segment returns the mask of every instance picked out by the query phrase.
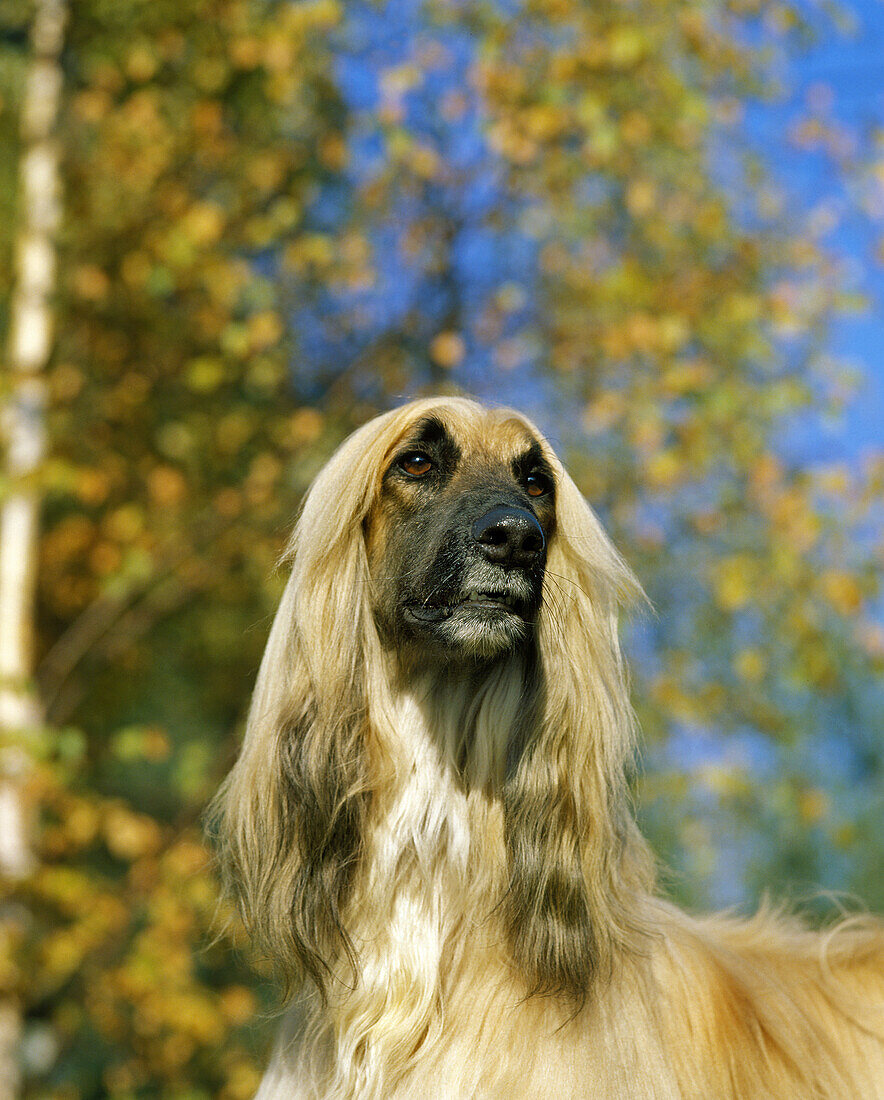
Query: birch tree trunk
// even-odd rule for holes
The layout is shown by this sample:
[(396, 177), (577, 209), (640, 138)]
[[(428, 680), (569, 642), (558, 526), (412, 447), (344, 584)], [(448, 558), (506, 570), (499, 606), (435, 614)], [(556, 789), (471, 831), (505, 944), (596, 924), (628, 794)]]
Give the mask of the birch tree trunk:
[[(68, 0), (35, 0), (31, 34), (31, 52), (22, 107), (22, 152), (19, 193), (19, 229), (15, 255), (15, 281), (11, 305), (5, 406), (2, 411), (5, 478), (9, 487), (0, 510), (0, 875), (9, 880), (21, 879), (32, 869), (33, 857), (29, 840), (29, 816), (23, 789), (28, 770), (28, 740), (41, 723), (41, 706), (33, 682), (32, 644), (38, 543), (39, 495), (36, 479), (46, 448), (45, 410), (46, 396), (45, 368), (52, 350), (56, 270), (56, 232), (59, 220), (59, 155), (55, 135), (62, 81), (60, 60)], [(0, 1000), (0, 1100), (12, 1100), (19, 1092), (18, 1048), (21, 1030), (20, 1008), (12, 999)]]

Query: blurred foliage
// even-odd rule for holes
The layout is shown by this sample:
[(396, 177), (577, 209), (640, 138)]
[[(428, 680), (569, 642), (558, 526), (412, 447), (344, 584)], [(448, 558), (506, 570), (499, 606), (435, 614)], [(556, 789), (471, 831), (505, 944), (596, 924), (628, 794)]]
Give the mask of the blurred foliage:
[[(211, 942), (207, 931), (222, 918), (210, 860), (197, 827), (166, 822), (133, 807), (130, 800), (105, 796), (82, 784), (83, 757), (76, 743), (62, 766), (39, 768), (32, 785), (43, 811), (39, 869), (20, 893), (23, 918), (6, 926), (21, 941), (16, 970), (4, 975), (6, 983), (26, 988), (32, 1015), (24, 1046), (25, 1060), (45, 1078), (34, 1094), (57, 1096), (114, 1096), (249, 1097), (260, 1080), (247, 1028), (261, 1005), (252, 980), (230, 963), (230, 943)], [(132, 765), (154, 768), (169, 754), (169, 744), (158, 730), (121, 735), (112, 751)]]
[[(307, 208), (341, 166), (343, 108), (329, 77), (328, 37), (341, 18), (335, 3), (87, 2), (72, 9), (64, 55), (65, 95), (62, 131), (65, 196), (55, 354), (50, 372), (52, 456), (46, 467), (41, 572), (39, 679), (49, 725), (87, 731), (76, 759), (47, 758), (35, 775), (33, 795), (44, 816), (38, 873), (24, 891), (21, 928), (24, 956), (7, 981), (19, 990), (29, 1020), (23, 1053), (34, 1096), (251, 1097), (256, 1084), (255, 1017), (263, 1007), (229, 946), (210, 946), (218, 894), (199, 824), (203, 805), (232, 759), (237, 731), (280, 584), (274, 568), (300, 492), (343, 428), (333, 408), (306, 407), (290, 385), (286, 288), (272, 273), (278, 265), (305, 281), (329, 282), (343, 267), (330, 236), (312, 226)], [(2, 40), (22, 68), (26, 6), (4, 7)], [(3, 100), (4, 137), (14, 147), (16, 100)], [(291, 461), (309, 444), (313, 457)]]
[[(871, 903), (884, 904), (880, 875), (856, 874), (861, 851), (880, 850), (875, 828), (850, 828), (864, 800), (881, 809), (882, 634), (874, 612), (879, 589), (884, 466), (879, 455), (858, 472), (845, 466), (804, 468), (783, 445), (789, 423), (809, 412), (836, 415), (851, 387), (851, 375), (827, 354), (821, 337), (833, 312), (852, 306), (840, 289), (845, 280), (825, 248), (826, 219), (802, 227), (784, 216), (783, 201), (749, 153), (716, 171), (714, 151), (739, 148), (741, 103), (758, 91), (757, 20), (783, 34), (809, 30), (786, 5), (734, 2), (707, 8), (675, 1), (641, 5), (642, 17), (625, 21), (619, 8), (542, 0), (526, 5), (527, 20), (491, 19), (478, 74), (490, 115), (489, 140), (509, 163), (509, 187), (524, 198), (524, 215), (540, 226), (538, 326), (545, 366), (554, 371), (563, 411), (578, 409), (584, 433), (572, 463), (589, 498), (603, 510), (618, 543), (627, 548), (659, 615), (639, 628), (654, 659), (645, 663), (637, 701), (647, 739), (668, 747), (674, 729), (689, 752), (668, 759), (681, 766), (705, 731), (716, 731), (720, 763), (702, 764), (682, 802), (683, 821), (673, 821), (672, 799), (680, 780), (665, 767), (647, 773), (642, 794), (651, 831), (665, 829), (678, 866), (715, 887), (715, 854), (754, 830), (760, 839), (746, 859), (750, 884), (797, 891), (854, 884)], [(762, 761), (769, 768), (771, 785), (759, 786), (754, 774)], [(817, 754), (835, 761), (832, 769), (808, 767)], [(717, 807), (711, 818), (701, 807), (710, 796)]]
[[(377, 409), (426, 389), (462, 389), (522, 406), (544, 425), (646, 585), (659, 616), (629, 624), (637, 700), (650, 760), (639, 782), (645, 826), (675, 872), (673, 891), (689, 902), (715, 900), (743, 874), (748, 890), (847, 886), (882, 906), (881, 680), (884, 634), (876, 616), (883, 467), (807, 467), (786, 446), (789, 429), (804, 416), (837, 412), (853, 382), (821, 349), (828, 319), (847, 302), (825, 243), (825, 221), (798, 226), (739, 134), (742, 103), (769, 90), (767, 49), (809, 29), (785, 3), (635, 0), (627, 5), (535, 0), (512, 4), (221, 0), (76, 0), (67, 33), (62, 134), (66, 199), (41, 556), (40, 681), (50, 731), (30, 791), (41, 815), (39, 872), (9, 902), (0, 955), (0, 988), (15, 992), (25, 1008), (29, 1097), (250, 1097), (265, 1054), (273, 987), (254, 978), (246, 946), (212, 938), (225, 921), (198, 818), (230, 762), (282, 579), (273, 568), (303, 490), (339, 438)], [(0, 160), (0, 336), (6, 327), (20, 95), (29, 8), (22, 0), (0, 0), (0, 142), (13, 154)]]

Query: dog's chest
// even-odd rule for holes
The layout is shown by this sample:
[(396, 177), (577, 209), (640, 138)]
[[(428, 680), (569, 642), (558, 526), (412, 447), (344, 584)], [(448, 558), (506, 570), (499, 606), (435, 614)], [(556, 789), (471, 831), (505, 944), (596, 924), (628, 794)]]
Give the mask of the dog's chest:
[(491, 908), (486, 883), (477, 880), (488, 875), (487, 851), (476, 850), (486, 841), (487, 819), (494, 812), (486, 799), (467, 793), (420, 722), (420, 715), (404, 708), (400, 757), (396, 763), (396, 778), (367, 837), (365, 859), (365, 887), (353, 917), (355, 933), (362, 943), (366, 967), (373, 954), (387, 973), (391, 964), (416, 972), (413, 977), (424, 987), (439, 968), (445, 944), (467, 914), (478, 920), (477, 894), (484, 889), (486, 907)]
[(497, 891), (488, 850), (489, 819), (497, 812), (491, 800), (465, 791), (420, 723), (420, 714), (405, 709), (400, 719), (402, 757), (396, 762), (397, 779), (366, 838), (365, 877), (347, 918), (359, 959), (359, 980), (333, 1007), (336, 1072), (351, 1083), (355, 1095), (372, 1095), (371, 1083), (395, 1077), (417, 1050), (432, 1046), (459, 973), (471, 969), (472, 962), (487, 951)]

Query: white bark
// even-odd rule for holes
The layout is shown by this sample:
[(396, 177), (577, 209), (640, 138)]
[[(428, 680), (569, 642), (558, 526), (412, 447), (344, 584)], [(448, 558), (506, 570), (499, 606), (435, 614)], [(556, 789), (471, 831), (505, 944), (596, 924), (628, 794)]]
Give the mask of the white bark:
[[(33, 864), (23, 787), (28, 769), (28, 739), (41, 722), (41, 708), (33, 683), (32, 641), (38, 543), (39, 493), (34, 481), (45, 454), (45, 369), (53, 345), (53, 299), (56, 283), (56, 232), (60, 214), (58, 150), (55, 137), (62, 80), (60, 60), (68, 0), (35, 0), (31, 36), (31, 52), (22, 110), (22, 156), (20, 174), (19, 217), (7, 363), (8, 395), (2, 414), (5, 477), (10, 487), (0, 507), (0, 875), (13, 880), (29, 874)], [(0, 1100), (13, 1100), (19, 1090), (17, 1047), (21, 1029), (20, 1016), (14, 1001), (0, 1001)]]

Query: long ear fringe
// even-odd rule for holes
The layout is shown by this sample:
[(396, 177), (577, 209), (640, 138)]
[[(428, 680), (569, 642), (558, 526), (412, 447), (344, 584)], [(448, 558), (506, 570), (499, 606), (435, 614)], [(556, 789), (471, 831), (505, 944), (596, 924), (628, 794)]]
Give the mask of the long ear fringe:
[(387, 691), (380, 648), (370, 608), (370, 581), (361, 526), (375, 495), (388, 450), (399, 429), (400, 412), (374, 420), (348, 439), (321, 471), (308, 494), (286, 556), (293, 569), (274, 622), (257, 679), (241, 754), (209, 811), (227, 890), (236, 900), (248, 931), (278, 966), (290, 992), (308, 976), (323, 994), (339, 960), (355, 960), (341, 917), (361, 856), (365, 824), (374, 785), (368, 764), (371, 727), (369, 697), (373, 711), (382, 712)]
[[(225, 883), (237, 901), (247, 929), (280, 969), (290, 991), (307, 976), (322, 990), (338, 957), (353, 956), (340, 916), (359, 857), (363, 825), (369, 800), (363, 731), (365, 723), (364, 693), (356, 663), (321, 693), (316, 690), (317, 659), (307, 660), (304, 638), (296, 623), (297, 581), (293, 576), (284, 595), (262, 664), (240, 757), (212, 806)], [(336, 696), (344, 705), (336, 707), (329, 696)]]
[(645, 927), (634, 900), (651, 890), (653, 870), (650, 854), (633, 821), (623, 767), (633, 751), (635, 727), (617, 635), (617, 608), (624, 599), (640, 597), (642, 590), (558, 460), (550, 453), (557, 470), (557, 530), (547, 565), (544, 599), (538, 630), (538, 694), (532, 732), (505, 792), (505, 814), (510, 880), (506, 903), (509, 933), (517, 963), (526, 975), (531, 992), (564, 992), (582, 1004), (593, 979), (609, 972), (617, 947), (637, 946)]

